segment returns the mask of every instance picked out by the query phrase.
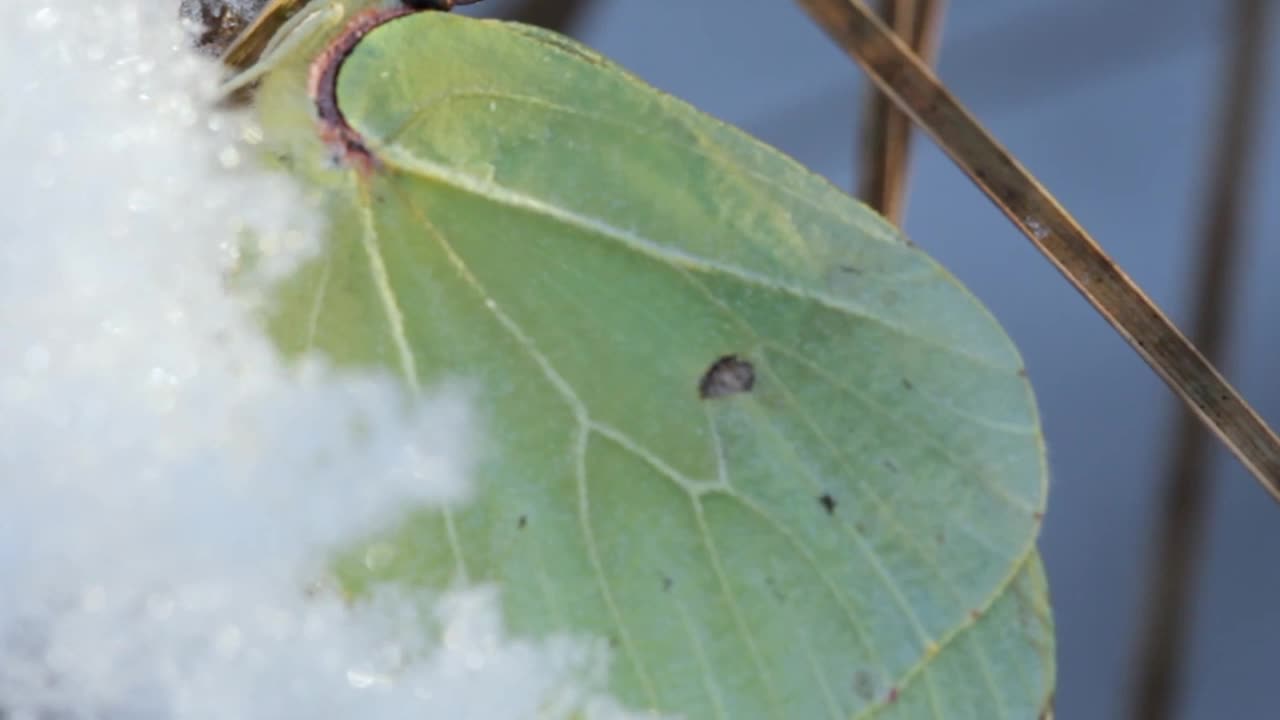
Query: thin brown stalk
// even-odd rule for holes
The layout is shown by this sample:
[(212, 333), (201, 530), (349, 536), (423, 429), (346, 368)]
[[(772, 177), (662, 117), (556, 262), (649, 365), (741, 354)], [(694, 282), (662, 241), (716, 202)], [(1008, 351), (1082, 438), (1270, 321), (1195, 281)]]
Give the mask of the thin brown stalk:
[(305, 6), (308, 0), (268, 0), (267, 4), (248, 26), (235, 38), (221, 58), (223, 64), (234, 70), (243, 70), (255, 62), (273, 37), (288, 20)]
[[(1223, 114), (1218, 127), (1219, 135), (1210, 156), (1205, 211), (1201, 220), (1196, 286), (1192, 300), (1194, 311), (1192, 334), (1205, 356), (1220, 363), (1226, 347), (1228, 322), (1233, 313), (1233, 301), (1244, 204), (1248, 196), (1266, 77), (1270, 0), (1236, 0), (1233, 20), (1223, 41), (1229, 57), (1223, 68)], [(1186, 635), (1191, 626), (1194, 590), (1206, 532), (1211, 487), (1207, 481), (1210, 453), (1208, 438), (1194, 416), (1183, 411), (1177, 415), (1172, 433), (1167, 481), (1146, 605), (1145, 624), (1138, 644), (1137, 677), (1131, 716), (1139, 720), (1164, 720), (1175, 716), (1178, 701)]]
[(1280, 439), (1247, 403), (1046, 189), (979, 125), (975, 118), (946, 90), (930, 70), (861, 0), (796, 0), (848, 55), (864, 67), (872, 80), (927, 132), (1096, 308), (1223, 442), (1275, 498), (1280, 499)]
[[(260, 56), (272, 39), (288, 21), (305, 8), (310, 0), (254, 0), (254, 5), (261, 7), (261, 11), (254, 18), (234, 39), (221, 57), (221, 62), (227, 67), (234, 70), (244, 70), (258, 60)], [(482, 0), (436, 0), (432, 5), (439, 10), (448, 10), (456, 6), (476, 4)]]
[[(858, 196), (896, 225), (901, 225), (904, 216), (909, 174), (910, 145), (912, 139), (910, 119), (904, 114), (881, 92), (873, 88), (868, 96), (859, 151), (857, 177), (859, 181)], [(882, 13), (886, 22), (902, 38), (906, 39), (917, 56), (930, 65), (935, 61), (940, 42), (946, 0), (884, 0)]]

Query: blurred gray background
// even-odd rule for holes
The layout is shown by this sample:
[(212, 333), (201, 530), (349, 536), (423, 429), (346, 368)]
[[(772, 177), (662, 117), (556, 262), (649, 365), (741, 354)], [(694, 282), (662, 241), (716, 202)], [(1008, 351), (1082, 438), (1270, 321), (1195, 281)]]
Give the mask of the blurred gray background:
[[(1231, 4), (1223, 0), (954, 0), (948, 4), (939, 70), (945, 82), (1084, 224), (1117, 260), (1181, 325), (1189, 318), (1198, 230), (1222, 92)], [(1148, 565), (1176, 403), (1169, 391), (1117, 335), (927, 139), (917, 137), (905, 230), (989, 305), (1021, 348), (1040, 401), (1053, 469), (1052, 497), (1042, 545), (1054, 596), (1059, 648), (1058, 718), (1126, 718)], [(700, 0), (677, 3), (594, 0), (570, 32), (651, 82), (782, 149), (845, 189), (853, 182), (854, 124), (860, 116), (866, 85), (858, 70), (786, 0)], [(1273, 551), (1280, 546), (1280, 507), (1215, 443), (1210, 522), (1178, 717), (1197, 720), (1280, 717), (1280, 570)], [(1272, 279), (1280, 270), (1280, 67), (1272, 67), (1244, 225), (1245, 240), (1225, 372), (1273, 425), (1280, 422), (1280, 343), (1280, 285)], [(487, 0), (483, 14), (509, 13), (519, 0)]]

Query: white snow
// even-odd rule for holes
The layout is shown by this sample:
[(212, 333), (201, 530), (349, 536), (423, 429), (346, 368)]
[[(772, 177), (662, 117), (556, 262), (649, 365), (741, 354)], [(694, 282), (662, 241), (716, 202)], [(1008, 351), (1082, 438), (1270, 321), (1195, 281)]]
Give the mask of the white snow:
[(334, 550), (389, 522), (409, 505), (465, 501), (472, 440), (481, 434), (460, 387), (433, 388), (413, 409), (390, 377), (338, 374), (316, 359), (295, 370), (283, 363), (226, 286), (240, 231), (251, 227), (272, 275), (285, 271), (308, 253), (317, 229), (287, 182), (258, 173), (245, 160), (256, 131), (243, 117), (211, 113), (203, 105), (217, 74), (211, 64), (190, 52), (176, 23), (176, 0), (4, 0), (0, 5), (0, 717), (10, 720), (221, 718), (513, 718), (561, 716), (576, 708), (609, 715), (611, 703), (597, 696), (607, 666), (600, 642), (566, 638), (532, 642), (505, 637), (499, 622), (500, 588), (463, 588), (443, 598), (405, 598), (388, 589), (370, 602), (348, 606), (324, 580)]

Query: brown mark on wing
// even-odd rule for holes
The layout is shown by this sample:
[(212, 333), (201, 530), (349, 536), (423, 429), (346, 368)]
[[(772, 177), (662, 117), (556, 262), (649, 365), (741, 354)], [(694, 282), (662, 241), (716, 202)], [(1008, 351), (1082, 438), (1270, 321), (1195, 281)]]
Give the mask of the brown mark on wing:
[(338, 159), (366, 174), (377, 168), (376, 158), (372, 155), (360, 134), (349, 125), (338, 103), (337, 92), (338, 75), (345, 61), (368, 33), (385, 23), (417, 11), (407, 5), (369, 9), (355, 15), (344, 29), (311, 64), (308, 82), (308, 91), (315, 104), (322, 139), (334, 150)]
[(315, 104), (322, 139), (335, 150), (338, 159), (365, 174), (371, 173), (379, 164), (362, 137), (346, 120), (337, 99), (337, 80), (343, 64), (362, 40), (371, 32), (385, 23), (410, 14), (428, 10), (447, 11), (456, 5), (470, 4), (478, 0), (403, 0), (399, 4), (368, 9), (355, 15), (343, 30), (311, 64), (308, 83), (308, 91)]
[(755, 368), (750, 362), (735, 355), (726, 355), (716, 360), (703, 375), (699, 383), (699, 396), (704, 399), (712, 399), (751, 391), (755, 383)]

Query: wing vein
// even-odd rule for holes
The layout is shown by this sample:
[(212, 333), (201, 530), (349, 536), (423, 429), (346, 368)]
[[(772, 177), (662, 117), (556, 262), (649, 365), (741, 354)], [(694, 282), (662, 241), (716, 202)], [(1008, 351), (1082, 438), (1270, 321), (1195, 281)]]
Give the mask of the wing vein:
[(304, 349), (308, 352), (314, 350), (318, 330), (319, 320), (322, 314), (324, 302), (326, 297), (332, 265), (332, 259), (326, 257), (308, 316), (308, 322)]
[[(379, 295), (398, 356), (401, 371), (414, 397), (420, 395), (420, 387), (417, 363), (405, 329), (403, 314), (393, 287), (379, 240), (379, 236), (373, 216), (367, 187), (361, 187), (363, 201), (360, 206), (362, 229), (362, 244), (368, 258), (372, 278)], [(447, 507), (442, 510), (447, 534), (459, 576), (464, 579), (469, 576), (461, 541), (458, 535), (453, 511)]]
[(1018, 368), (1002, 366), (954, 347), (917, 334), (845, 299), (779, 282), (750, 270), (723, 264), (664, 246), (654, 241), (610, 224), (603, 220), (580, 214), (529, 195), (442, 165), (423, 160), (399, 145), (392, 145), (383, 150), (383, 160), (387, 165), (407, 174), (438, 182), (491, 201), (548, 218), (592, 235), (605, 237), (644, 255), (673, 266), (728, 276), (744, 283), (801, 299), (841, 313), (852, 315), (881, 326), (898, 335), (920, 345), (933, 348), (978, 367), (998, 371), (1013, 371)]
[(546, 379), (571, 409), (577, 425), (575, 439), (572, 445), (576, 484), (578, 489), (579, 520), (588, 554), (602, 598), (617, 627), (623, 647), (638, 676), (653, 707), (659, 707), (656, 686), (640, 657), (604, 571), (593, 529), (590, 524), (590, 504), (585, 463), (588, 439), (591, 423), (587, 407), (581, 401), (572, 387), (538, 348), (535, 341), (527, 335), (517, 323), (501, 309), (440, 229), (428, 219), (410, 199), (400, 194), (405, 204), (436, 241), (461, 279), (477, 293), (483, 303), (500, 325), (535, 363)]

